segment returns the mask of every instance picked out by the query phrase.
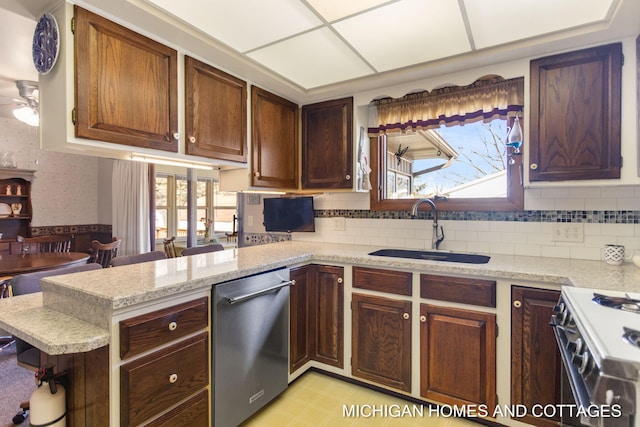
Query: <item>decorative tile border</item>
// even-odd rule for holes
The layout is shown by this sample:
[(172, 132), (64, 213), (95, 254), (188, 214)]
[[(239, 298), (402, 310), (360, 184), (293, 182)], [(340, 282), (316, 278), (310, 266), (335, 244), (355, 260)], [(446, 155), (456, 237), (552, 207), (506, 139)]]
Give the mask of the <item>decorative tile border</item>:
[[(615, 224), (640, 224), (640, 211), (566, 211), (558, 210), (556, 211), (523, 211), (501, 212), (478, 212), (440, 211), (438, 215), (440, 220), (474, 221), (501, 221), (524, 222), (569, 222)], [(363, 219), (412, 219), (408, 211), (381, 211), (359, 210), (315, 210), (315, 217), (322, 218), (341, 217)], [(428, 219), (433, 218), (433, 212), (427, 211), (420, 211), (417, 218)]]
[(291, 234), (257, 233), (248, 233), (243, 235), (243, 240), (244, 246), (252, 246), (278, 242), (284, 241), (288, 241), (292, 240)]
[(107, 224), (92, 224), (90, 225), (72, 225), (31, 227), (31, 235), (36, 236), (56, 234), (64, 234), (87, 233), (112, 233), (112, 226)]

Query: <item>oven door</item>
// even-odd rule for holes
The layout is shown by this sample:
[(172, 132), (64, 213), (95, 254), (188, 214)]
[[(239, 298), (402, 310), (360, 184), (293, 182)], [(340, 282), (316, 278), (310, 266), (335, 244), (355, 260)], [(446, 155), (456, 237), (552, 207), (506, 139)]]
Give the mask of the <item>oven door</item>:
[[(604, 405), (591, 401), (585, 380), (578, 367), (572, 360), (573, 354), (569, 342), (575, 344), (578, 339), (578, 335), (574, 330), (555, 323), (555, 318), (551, 323), (554, 328), (554, 332), (561, 356), (563, 367), (563, 376), (561, 384), (561, 395), (563, 408), (570, 408), (574, 410), (562, 410), (560, 420), (562, 426), (584, 427), (634, 427), (634, 416), (624, 412), (619, 416), (611, 416), (603, 417), (587, 416), (593, 411), (578, 411), (579, 408), (585, 409)], [(623, 403), (620, 407), (625, 408), (629, 404)], [(617, 386), (612, 388), (619, 389)]]
[[(591, 404), (586, 387), (577, 367), (571, 363), (571, 359), (572, 355), (568, 345), (569, 339), (568, 334), (572, 334), (572, 331), (565, 329), (563, 326), (557, 325), (552, 321), (552, 326), (554, 326), (554, 332), (561, 356), (563, 368), (563, 372), (561, 384), (561, 398), (563, 407), (581, 407), (586, 408)], [(585, 426), (596, 427), (599, 425), (598, 418), (582, 417), (576, 415), (572, 417), (572, 411), (562, 411), (561, 416), (561, 425), (578, 427)]]

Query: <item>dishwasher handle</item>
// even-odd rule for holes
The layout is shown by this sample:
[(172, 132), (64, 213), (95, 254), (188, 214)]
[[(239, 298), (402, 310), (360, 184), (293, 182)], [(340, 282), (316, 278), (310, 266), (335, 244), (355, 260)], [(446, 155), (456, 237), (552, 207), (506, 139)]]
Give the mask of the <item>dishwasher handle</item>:
[(249, 299), (274, 291), (278, 290), (284, 287), (295, 285), (295, 280), (290, 280), (288, 281), (284, 281), (279, 284), (247, 294), (234, 297), (230, 297), (226, 298), (227, 304), (233, 304)]

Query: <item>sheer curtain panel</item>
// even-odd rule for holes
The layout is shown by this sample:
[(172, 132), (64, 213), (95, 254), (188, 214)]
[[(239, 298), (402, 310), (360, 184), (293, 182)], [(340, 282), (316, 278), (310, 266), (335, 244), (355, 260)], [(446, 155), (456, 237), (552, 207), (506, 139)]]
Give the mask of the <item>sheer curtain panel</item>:
[(122, 240), (118, 255), (132, 255), (150, 251), (150, 234), (148, 225), (150, 216), (149, 200), (150, 194), (148, 175), (148, 164), (140, 162), (135, 162), (124, 160), (115, 160), (113, 168), (112, 187), (113, 210), (112, 215), (113, 220), (112, 231), (113, 236)]

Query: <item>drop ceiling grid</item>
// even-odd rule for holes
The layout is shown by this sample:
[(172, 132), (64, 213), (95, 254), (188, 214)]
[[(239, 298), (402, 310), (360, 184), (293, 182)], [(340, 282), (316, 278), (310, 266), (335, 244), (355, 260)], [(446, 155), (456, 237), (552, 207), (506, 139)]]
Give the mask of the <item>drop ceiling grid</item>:
[(328, 28), (320, 28), (320, 29), (300, 35), (249, 53), (248, 56), (279, 74), (305, 88), (316, 87), (373, 74), (373, 70), (364, 62)]
[(499, 45), (559, 31), (605, 20), (617, 0), (572, 0), (552, 1), (524, 0), (517, 2), (510, 0), (463, 0), (476, 48), (480, 49)]

